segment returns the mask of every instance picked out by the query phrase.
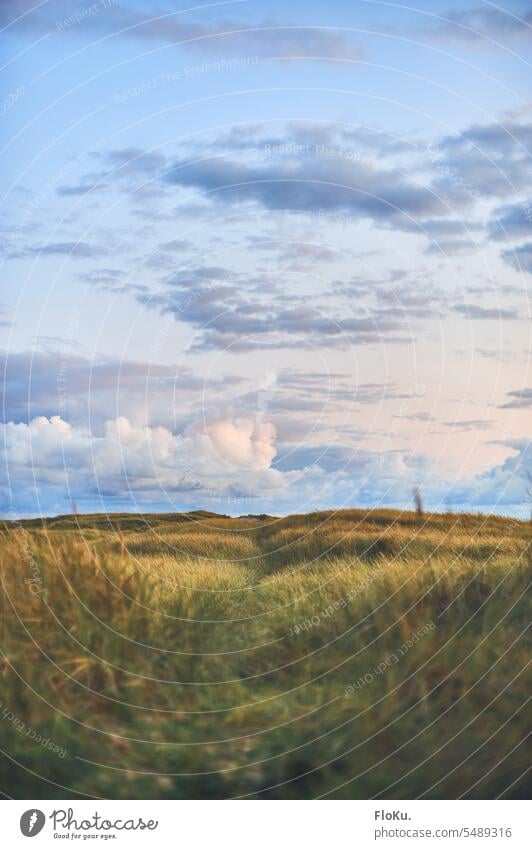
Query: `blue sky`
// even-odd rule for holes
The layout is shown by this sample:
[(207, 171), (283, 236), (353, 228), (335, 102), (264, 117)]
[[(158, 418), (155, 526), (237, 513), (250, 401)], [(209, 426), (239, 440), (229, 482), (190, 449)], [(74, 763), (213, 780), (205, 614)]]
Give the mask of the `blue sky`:
[(0, 505), (5, 516), (68, 512), (73, 500), (80, 510), (211, 509), (226, 513), (283, 512), (342, 506), (409, 506), (418, 485), (428, 506), (528, 515), (530, 480), (530, 286), (532, 263), (530, 71), (532, 7), (528, 2), (460, 3), (332, 2), (328, 4), (239, 2), (180, 8), (163, 2), (81, 2), (10, 0), (2, 4), (2, 279), (1, 312), (4, 383), (2, 459), (6, 482)]

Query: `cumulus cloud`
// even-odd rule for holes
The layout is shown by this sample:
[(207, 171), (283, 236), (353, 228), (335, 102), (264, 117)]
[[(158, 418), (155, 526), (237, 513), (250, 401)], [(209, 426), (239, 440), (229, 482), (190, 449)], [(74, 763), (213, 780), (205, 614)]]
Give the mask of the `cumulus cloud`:
[(255, 495), (279, 488), (283, 481), (283, 475), (270, 467), (275, 454), (276, 429), (267, 422), (253, 423), (247, 419), (214, 421), (176, 435), (165, 427), (135, 427), (124, 417), (107, 421), (102, 434), (95, 435), (85, 428), (76, 428), (58, 416), (35, 418), (28, 424), (9, 422), (2, 425), (2, 464), (8, 471), (9, 484), (5, 487), (2, 498), (4, 511), (14, 504), (17, 509), (36, 511), (41, 507), (46, 511), (54, 503), (61, 504), (64, 510), (71, 497), (82, 502), (112, 503), (118, 499), (140, 504), (172, 504), (192, 491), (205, 500), (213, 497), (222, 498), (235, 491)]
[(450, 497), (460, 504), (485, 510), (504, 509), (506, 505), (519, 506), (522, 516), (528, 518), (530, 499), (529, 493), (532, 470), (532, 442), (528, 439), (505, 440), (504, 445), (510, 448), (512, 452), (502, 464), (496, 466), (468, 481), (458, 481), (449, 487)]
[(276, 429), (273, 424), (266, 422), (254, 422), (248, 419), (240, 419), (216, 421), (205, 424), (200, 433), (206, 435), (210, 441), (215, 452), (221, 460), (235, 466), (252, 469), (264, 469), (270, 466), (277, 453), (274, 444), (276, 436)]
[(272, 465), (277, 454), (275, 428), (268, 422), (249, 419), (219, 419), (190, 427), (178, 435), (163, 427), (135, 427), (124, 416), (107, 422), (99, 436), (56, 417), (38, 417), (28, 424), (10, 422), (2, 425), (2, 463), (8, 474), (8, 483), (2, 493), (1, 506), (5, 515), (14, 509), (19, 515), (70, 511), (71, 498), (83, 509), (183, 509), (219, 505), (224, 512), (239, 512), (250, 500), (263, 505), (275, 503), (276, 509), (299, 510), (319, 506), (411, 506), (412, 489), (421, 485), (427, 507), (440, 508), (449, 498), (457, 507), (488, 510), (525, 509), (531, 462), (530, 442), (522, 439), (505, 443), (513, 453), (500, 465), (472, 479), (453, 481), (438, 476), (434, 459), (426, 455), (408, 455), (397, 450), (376, 454), (346, 446), (302, 446), (280, 458), (277, 469)]

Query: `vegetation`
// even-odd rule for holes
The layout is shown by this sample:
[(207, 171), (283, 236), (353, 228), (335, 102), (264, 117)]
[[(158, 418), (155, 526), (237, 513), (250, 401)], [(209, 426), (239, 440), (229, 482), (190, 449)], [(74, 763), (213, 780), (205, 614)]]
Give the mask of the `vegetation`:
[(498, 517), (402, 513), (390, 511), (342, 511), (277, 518), (263, 516), (234, 519), (213, 514), (76, 516), (3, 525), (0, 567), (3, 585), (0, 718), (2, 790), (14, 798), (414, 798), (518, 798), (526, 795), (527, 674), (526, 591), (530, 569), (529, 523)]

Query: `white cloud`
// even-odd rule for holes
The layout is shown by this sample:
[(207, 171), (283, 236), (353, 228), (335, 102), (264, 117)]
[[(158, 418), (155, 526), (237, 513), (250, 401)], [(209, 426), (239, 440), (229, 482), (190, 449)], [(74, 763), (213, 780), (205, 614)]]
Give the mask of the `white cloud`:
[(486, 472), (476, 476), (472, 481), (457, 481), (452, 492), (453, 497), (461, 503), (483, 510), (506, 505), (520, 506), (522, 516), (527, 518), (530, 513), (532, 469), (532, 442), (527, 439), (517, 439), (504, 442), (513, 451), (500, 465), (493, 467)]
[(284, 471), (271, 467), (277, 453), (275, 428), (271, 423), (242, 418), (225, 418), (189, 427), (184, 434), (175, 434), (164, 427), (136, 427), (124, 416), (106, 423), (103, 434), (94, 436), (86, 429), (74, 426), (56, 416), (35, 418), (30, 424), (9, 422), (0, 426), (3, 437), (2, 462), (9, 474), (9, 483), (2, 500), (5, 513), (12, 507), (20, 514), (69, 512), (72, 497), (83, 512), (95, 509), (173, 509), (210, 508), (225, 512), (300, 512), (318, 507), (379, 506), (412, 507), (412, 490), (420, 485), (426, 509), (441, 509), (449, 500), (456, 509), (510, 512), (526, 515), (531, 464), (530, 442), (526, 440), (507, 442), (512, 454), (501, 464), (472, 479), (446, 480), (437, 474), (433, 459), (425, 455), (410, 457), (398, 451), (355, 456), (333, 469), (303, 461), (301, 468)]
[(39, 493), (39, 502), (45, 512), (57, 501), (68, 504), (68, 498), (110, 500), (130, 497), (141, 503), (172, 503), (173, 497), (196, 491), (206, 499), (217, 495), (221, 498), (230, 493), (255, 494), (280, 487), (284, 474), (269, 467), (277, 451), (273, 445), (276, 435), (275, 428), (265, 421), (255, 425), (247, 419), (220, 420), (190, 429), (184, 434), (174, 434), (165, 427), (136, 427), (125, 417), (107, 421), (102, 435), (94, 436), (86, 428), (74, 427), (58, 416), (48, 418), (41, 416), (27, 424), (10, 422), (2, 425), (4, 464), (8, 470), (10, 485), (3, 496), (4, 508), (14, 503), (17, 510), (34, 512), (38, 509), (35, 492)]
[(216, 421), (205, 425), (202, 430), (209, 440), (215, 452), (221, 460), (236, 466), (251, 469), (264, 469), (270, 466), (277, 453), (273, 443), (276, 437), (276, 430), (273, 424), (265, 422), (254, 423), (247, 419), (235, 419), (234, 421), (228, 420)]

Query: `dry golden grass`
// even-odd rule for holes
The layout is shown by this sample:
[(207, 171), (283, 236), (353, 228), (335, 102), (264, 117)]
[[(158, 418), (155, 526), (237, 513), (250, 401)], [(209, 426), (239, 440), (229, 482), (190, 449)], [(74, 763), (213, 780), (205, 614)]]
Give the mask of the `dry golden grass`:
[(527, 714), (526, 590), (530, 571), (529, 524), (500, 517), (426, 515), (381, 511), (340, 511), (250, 522), (201, 514), (182, 516), (69, 517), (4, 526), (0, 562), (3, 587), (2, 684), (0, 732), (4, 751), (2, 784), (13, 797), (200, 798), (241, 796), (303, 798), (325, 795), (337, 798), (488, 797), (525, 794)]

